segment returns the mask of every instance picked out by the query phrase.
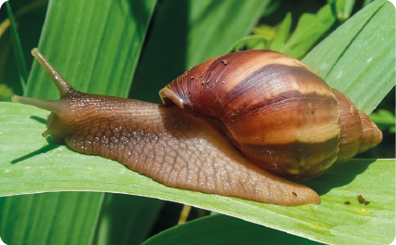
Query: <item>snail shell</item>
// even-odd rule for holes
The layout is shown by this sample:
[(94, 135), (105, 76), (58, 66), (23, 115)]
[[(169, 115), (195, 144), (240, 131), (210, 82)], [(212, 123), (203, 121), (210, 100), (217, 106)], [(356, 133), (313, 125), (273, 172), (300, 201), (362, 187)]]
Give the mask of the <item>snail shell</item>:
[(129, 99), (84, 93), (75, 90), (51, 65), (36, 48), (31, 52), (51, 77), (60, 92), (60, 100), (44, 100), (13, 95), (12, 101), (35, 106), (52, 112), (47, 121), (47, 129), (42, 136), (51, 135), (55, 143), (65, 143), (78, 152), (97, 155), (116, 160), (132, 170), (152, 178), (168, 186), (287, 206), (293, 206), (311, 203), (320, 203), (320, 197), (312, 189), (271, 174), (266, 171), (294, 178), (305, 178), (320, 174), (336, 161), (345, 161), (358, 152), (375, 145), (381, 140), (382, 134), (363, 112), (355, 108), (342, 93), (331, 88), (311, 69), (293, 58), (276, 52), (266, 51), (251, 51), (239, 52), (211, 59), (189, 70), (162, 90), (160, 94), (166, 105), (160, 105)]
[(265, 50), (251, 50), (229, 54), (211, 59), (185, 72), (159, 92), (165, 104), (175, 104), (182, 109), (196, 115), (213, 118), (220, 123), (235, 146), (242, 151), (245, 157), (263, 169), (280, 176), (296, 179), (310, 178), (321, 174), (329, 168), (333, 163), (347, 161), (357, 154), (377, 145), (382, 139), (382, 133), (378, 128), (362, 110), (356, 108), (344, 94), (332, 88), (312, 69), (299, 61), (282, 53)]

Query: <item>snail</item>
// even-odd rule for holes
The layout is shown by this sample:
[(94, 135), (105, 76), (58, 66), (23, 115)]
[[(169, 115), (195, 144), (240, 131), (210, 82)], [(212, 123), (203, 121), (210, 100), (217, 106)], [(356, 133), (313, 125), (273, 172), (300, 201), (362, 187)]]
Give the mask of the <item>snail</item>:
[(346, 161), (358, 153), (375, 146), (382, 140), (382, 133), (363, 111), (356, 108), (344, 94), (332, 88), (313, 70), (301, 62), (282, 53), (265, 50), (241, 51), (213, 58), (190, 69), (174, 80), (159, 92), (165, 105), (161, 105), (130, 99), (84, 93), (75, 90), (52, 66), (36, 48), (31, 52), (51, 77), (60, 92), (60, 99), (56, 101), (30, 98), (13, 95), (12, 101), (35, 106), (52, 112), (47, 119), (47, 130), (43, 133), (44, 137), (51, 135), (55, 144), (65, 143), (74, 150), (81, 153), (98, 155), (118, 161), (134, 171), (152, 178), (168, 186), (286, 206), (294, 206), (312, 203), (320, 203), (321, 199), (317, 193), (308, 187), (290, 181), (299, 179), (312, 178), (325, 172), (333, 163)]

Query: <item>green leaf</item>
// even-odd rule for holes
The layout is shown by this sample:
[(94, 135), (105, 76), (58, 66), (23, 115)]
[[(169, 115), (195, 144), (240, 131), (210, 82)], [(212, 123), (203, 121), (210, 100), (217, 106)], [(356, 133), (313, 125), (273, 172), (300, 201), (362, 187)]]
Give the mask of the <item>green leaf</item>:
[(355, 105), (370, 114), (395, 84), (395, 9), (391, 3), (383, 0), (378, 0), (363, 9), (335, 31), (331, 35), (312, 50), (302, 61), (311, 67), (316, 71), (333, 87), (345, 93), (352, 101)]
[[(50, 4), (39, 45), (39, 49), (68, 81), (78, 90), (86, 92), (126, 97), (130, 88), (134, 72), (138, 61), (148, 25), (156, 0), (141, 1), (137, 0), (133, 1), (123, 0), (117, 2), (105, 1), (98, 5), (96, 0), (57, 0), (55, 4)], [(43, 68), (35, 60), (28, 81), (27, 96), (54, 99), (58, 99), (58, 92)]]
[[(1, 237), (6, 244), (23, 244), (27, 245), (44, 244), (73, 244), (77, 245), (82, 244), (92, 244), (93, 234), (92, 227), (95, 227), (100, 208), (99, 202), (100, 204), (104, 194), (99, 193), (89, 193), (65, 192), (63, 193), (48, 193), (37, 195), (13, 196), (15, 197), (0, 198), (0, 231)], [(1, 178), (6, 177), (1, 173)], [(51, 183), (46, 184), (51, 185)]]
[(395, 123), (395, 115), (391, 112), (387, 110), (382, 109), (377, 112), (370, 115), (371, 120), (373, 120), (377, 123), (379, 123), (389, 125), (394, 125)]
[(106, 194), (104, 200), (98, 223), (97, 232), (94, 242), (91, 244), (102, 245), (111, 245), (115, 244), (120, 245), (137, 245), (142, 243), (147, 237), (152, 228), (154, 222), (157, 218), (158, 214), (164, 203), (163, 201), (136, 196), (115, 194)]
[(296, 29), (284, 46), (279, 51), (299, 59), (303, 57), (317, 42), (332, 26), (335, 21), (330, 5), (328, 4), (321, 8), (316, 15), (312, 14), (303, 14), (300, 18), (298, 23)]
[[(225, 214), (315, 240), (343, 244), (357, 243), (362, 244), (374, 244), (387, 241), (394, 237), (395, 213), (395, 160), (354, 160), (331, 168), (326, 174), (305, 183), (313, 188), (321, 195), (322, 201), (321, 205), (307, 205), (293, 208), (276, 206), (238, 199), (167, 187), (151, 179), (130, 170), (116, 162), (103, 158), (75, 153), (66, 146), (49, 145), (46, 139), (39, 136), (46, 128), (43, 122), (47, 112), (31, 107), (3, 102), (0, 106), (1, 110), (0, 123), (2, 139), (0, 143), (0, 153), (3, 157), (0, 164), (0, 196), (56, 191), (68, 191), (72, 190), (122, 193), (173, 201), (187, 204)], [(360, 193), (372, 204), (366, 206), (360, 206), (355, 198)], [(343, 203), (348, 200), (353, 204), (348, 206)]]
[(240, 39), (235, 43), (233, 44), (231, 49), (230, 49), (225, 53), (228, 53), (243, 49), (243, 47), (249, 44), (250, 43), (257, 44), (262, 43), (266, 43), (267, 41), (265, 38), (259, 35), (252, 35), (250, 36), (244, 37)]
[(277, 10), (281, 6), (282, 2), (283, 1), (271, 1), (268, 7), (267, 6), (265, 10), (262, 14), (261, 17), (265, 17), (268, 16)]
[(396, 131), (396, 127), (394, 125), (389, 128), (389, 133), (393, 133), (393, 135)]
[(5, 4), (7, 8), (8, 16), (10, 21), (11, 31), (12, 29), (11, 35), (13, 43), (15, 57), (18, 69), (19, 77), (22, 88), (25, 95), (26, 89), (26, 83), (28, 75), (27, 71), (26, 64), (22, 51), (22, 49), (20, 39), (17, 30), (16, 24), (14, 18), (9, 1), (8, 0)]
[(13, 93), (12, 89), (5, 84), (0, 84), (0, 100), (3, 101), (10, 100), (11, 97)]
[(370, 115), (370, 119), (378, 125), (380, 129), (384, 129), (389, 128), (389, 132), (391, 133), (395, 133), (395, 126), (396, 120), (395, 115), (391, 112), (387, 110), (383, 109), (379, 110), (377, 111), (379, 112), (375, 112)]
[[(52, 191), (82, 190), (87, 191), (103, 191), (138, 195), (184, 203), (240, 218), (250, 222), (281, 230), (296, 235), (323, 242), (341, 244), (380, 244), (389, 243), (394, 239), (395, 213), (395, 160), (354, 160), (332, 168), (322, 176), (305, 183), (319, 192), (322, 198), (322, 204), (288, 208), (225, 197), (165, 187), (161, 184), (127, 169), (120, 164), (103, 158), (78, 154), (70, 150), (65, 146), (56, 146), (39, 136), (45, 129), (44, 123), (47, 113), (35, 108), (7, 103), (0, 103), (0, 156), (0, 195), (4, 196)], [(316, 63), (314, 69), (321, 68), (326, 61), (325, 75), (329, 78), (343, 68), (337, 63), (344, 58), (344, 53), (357, 42), (361, 42), (367, 27), (372, 35), (384, 42), (386, 49), (394, 50), (394, 37), (390, 37), (394, 31), (394, 27), (389, 29), (391, 35), (377, 37), (378, 33), (383, 33), (384, 18), (393, 18), (394, 14), (385, 1), (377, 0), (346, 22), (335, 33), (323, 41), (328, 45), (319, 45), (304, 61)], [(392, 63), (382, 70), (387, 86), (381, 85), (376, 94), (370, 93), (366, 96), (362, 96), (361, 100), (378, 102), (380, 97), (389, 91), (388, 82), (394, 78), (394, 59), (387, 59), (391, 54), (377, 57), (378, 63), (383, 59)], [(346, 94), (361, 93), (378, 85), (379, 81), (351, 74), (352, 80), (348, 79), (337, 85), (338, 89), (348, 88), (350, 81), (365, 81), (365, 86), (354, 85), (355, 92), (346, 91)], [(352, 64), (344, 63), (350, 66), (361, 66), (369, 76), (379, 66), (373, 66), (364, 59), (360, 60), (355, 57)], [(367, 207), (356, 204), (356, 194), (361, 194), (371, 203)], [(346, 200), (352, 201), (351, 205), (343, 205)], [(356, 23), (362, 23), (356, 32)], [(372, 44), (368, 42), (365, 47), (371, 47)], [(334, 86), (336, 79), (330, 79)], [(377, 28), (371, 27), (377, 24)], [(373, 43), (378, 46), (378, 42)]]
[[(156, 1), (135, 1), (123, 0), (115, 2), (104, 2), (100, 4), (93, 0), (58, 0), (51, 3), (49, 7), (40, 41), (39, 49), (77, 89), (91, 92), (123, 96), (127, 95), (144, 40), (153, 9)], [(29, 218), (39, 212), (44, 216), (53, 217), (54, 222), (59, 222), (58, 229), (65, 231), (52, 234), (40, 229), (32, 231), (31, 238), (40, 237), (37, 241), (45, 240), (42, 244), (69, 244), (68, 236), (72, 238), (77, 235), (83, 235), (85, 239), (74, 239), (75, 244), (92, 244), (98, 220), (100, 225), (96, 236), (102, 238), (105, 230), (106, 235), (101, 244), (115, 240), (114, 230), (107, 230), (103, 228), (106, 221), (112, 222), (103, 218), (105, 214), (98, 218), (99, 212), (94, 216), (82, 216), (74, 217), (73, 222), (61, 222), (65, 218), (72, 218), (75, 210), (100, 210), (104, 194), (96, 193), (80, 193), (80, 199), (89, 200), (85, 204), (75, 199), (73, 205), (48, 209), (43, 203), (56, 202), (57, 199), (66, 199), (75, 194), (59, 193), (59, 195), (38, 195), (31, 203), (36, 209), (29, 212), (18, 213), (18, 209), (9, 209), (7, 215), (20, 215), (20, 218), (26, 220), (26, 227), (34, 226), (36, 220)], [(30, 74), (27, 94), (32, 97), (53, 98), (58, 98), (58, 93), (43, 68), (35, 62)], [(128, 213), (132, 219), (133, 215), (156, 214), (160, 206), (152, 206), (152, 210), (136, 209), (144, 204), (149, 208), (151, 200), (128, 196), (128, 200), (134, 199), (136, 208)], [(20, 228), (18, 223), (8, 222), (9, 229), (1, 231), (0, 236), (12, 236), (11, 244), (22, 244), (24, 234), (17, 232)], [(153, 220), (148, 218), (137, 230), (141, 232), (135, 242), (145, 238)], [(3, 198), (12, 206), (21, 205), (31, 201), (27, 195), (19, 198)], [(119, 227), (118, 233), (128, 234), (130, 226)], [(72, 227), (79, 227), (85, 233), (81, 234)], [(7, 222), (2, 214), (0, 221)], [(112, 194), (106, 195), (106, 199), (111, 198)], [(124, 236), (124, 243), (130, 237)], [(50, 226), (51, 220), (47, 221)]]
[(227, 216), (216, 214), (189, 222), (184, 225), (174, 227), (152, 237), (141, 245), (164, 245), (181, 244), (198, 245), (202, 244), (209, 245), (219, 245), (224, 244), (228, 245), (253, 244), (275, 244), (314, 245), (318, 243), (282, 232), (251, 223), (246, 222), (242, 220)]
[(343, 21), (347, 20), (350, 16), (354, 5), (355, 4), (355, 0), (337, 0), (335, 5), (336, 7), (337, 18), (342, 21)]
[[(11, 1), (14, 13), (14, 18), (16, 22), (18, 32), (22, 45), (21, 47), (28, 72), (30, 69), (32, 64), (33, 58), (29, 51), (34, 47), (37, 47), (43, 23), (45, 18), (45, 14), (48, 4), (48, 0), (21, 0), (17, 1)], [(16, 58), (14, 54), (11, 33), (10, 22), (5, 11), (0, 11), (0, 62), (0, 101), (11, 101), (11, 96), (3, 90), (5, 87), (13, 93), (23, 95), (24, 91), (20, 82)], [(25, 85), (26, 85), (28, 73), (26, 73)], [(0, 10), (5, 10), (5, 3), (3, 8)]]
[(189, 68), (216, 56), (222, 55), (232, 48), (232, 46), (236, 41), (250, 33), (259, 18), (265, 7), (269, 4), (269, 0), (232, 1), (226, 0), (200, 0), (196, 1), (192, 0), (187, 1), (183, 0), (179, 1), (164, 1), (159, 13), (152, 23), (152, 31), (144, 49), (142, 58), (139, 63), (133, 83), (132, 90), (129, 97), (131, 98), (160, 103), (162, 103), (157, 92)]
[(260, 26), (255, 27), (252, 32), (257, 35), (259, 35), (266, 39), (267, 40), (272, 40), (274, 39), (276, 35), (278, 30), (278, 26), (262, 25), (258, 25)]
[(278, 33), (276, 37), (272, 43), (270, 49), (275, 51), (279, 51), (285, 44), (287, 39), (288, 39), (291, 26), (292, 22), (292, 16), (290, 12), (288, 12), (286, 16), (282, 22), (279, 28)]
[(376, 0), (364, 0), (363, 7), (365, 7), (366, 6)]

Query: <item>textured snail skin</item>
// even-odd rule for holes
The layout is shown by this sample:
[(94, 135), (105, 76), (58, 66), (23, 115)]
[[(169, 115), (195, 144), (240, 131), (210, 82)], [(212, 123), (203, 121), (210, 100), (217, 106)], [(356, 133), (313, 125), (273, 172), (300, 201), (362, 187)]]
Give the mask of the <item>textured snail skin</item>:
[[(360, 123), (362, 130), (366, 129), (371, 139), (366, 139), (354, 130), (350, 123), (350, 113), (354, 114), (354, 124), (359, 124), (355, 116), (361, 114), (340, 91), (335, 92), (307, 66), (292, 58), (276, 52), (262, 51), (246, 51), (214, 58), (188, 71), (162, 90), (160, 94), (166, 105), (159, 105), (135, 100), (77, 92), (35, 48), (32, 53), (47, 71), (60, 91), (61, 98), (55, 101), (13, 96), (12, 101), (35, 106), (51, 111), (44, 136), (51, 135), (56, 143), (64, 142), (78, 152), (97, 155), (116, 160), (133, 170), (159, 181), (167, 186), (241, 198), (261, 202), (289, 206), (295, 206), (310, 203), (320, 203), (320, 197), (310, 188), (270, 174), (263, 169), (288, 176), (309, 177), (322, 173), (337, 159), (339, 151), (344, 160), (349, 159), (352, 151), (359, 151), (363, 148), (356, 145), (355, 140), (341, 140), (350, 135), (369, 146), (375, 145), (372, 140), (378, 138), (371, 122)], [(269, 168), (258, 159), (260, 155), (270, 160)], [(270, 114), (259, 119), (250, 118), (255, 114), (261, 116), (264, 112)], [(346, 105), (339, 108), (340, 100), (347, 101)], [(262, 141), (268, 144), (260, 149)], [(308, 161), (320, 163), (310, 165)], [(259, 135), (252, 134), (259, 129)], [(339, 149), (344, 144), (346, 150)], [(223, 117), (229, 120), (225, 124)], [(259, 153), (253, 153), (256, 147)]]
[(382, 140), (382, 133), (363, 111), (357, 109), (344, 94), (332, 88), (310, 68), (299, 61), (282, 53), (265, 50), (251, 50), (238, 52), (211, 59), (187, 71), (159, 92), (165, 104), (175, 104), (192, 114), (212, 118), (222, 126), (235, 146), (239, 148), (249, 160), (269, 172), (292, 179), (312, 178), (323, 173), (334, 163), (348, 160), (358, 153), (375, 146)]
[(22, 97), (13, 94), (12, 101), (35, 106), (52, 112), (47, 121), (47, 129), (42, 136), (52, 135), (55, 143), (65, 143), (78, 152), (97, 155), (116, 160), (132, 170), (152, 178), (168, 186), (185, 189), (241, 198), (261, 202), (289, 206), (294, 206), (312, 203), (320, 203), (320, 198), (315, 191), (305, 186), (297, 184), (271, 174), (259, 168), (245, 158), (231, 143), (224, 133), (217, 131), (210, 122), (192, 115), (181, 110), (175, 105), (160, 105), (129, 99), (83, 93), (75, 90), (49, 63), (37, 50), (33, 48), (32, 53), (41, 64), (45, 68), (59, 90), (61, 98), (56, 101)]

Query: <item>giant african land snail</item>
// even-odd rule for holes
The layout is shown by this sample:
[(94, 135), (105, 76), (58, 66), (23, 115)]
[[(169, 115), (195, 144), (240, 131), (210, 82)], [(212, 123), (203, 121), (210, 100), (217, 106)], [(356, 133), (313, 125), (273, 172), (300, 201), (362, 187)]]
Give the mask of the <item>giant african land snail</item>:
[(160, 105), (129, 99), (83, 93), (74, 90), (35, 48), (32, 53), (45, 68), (60, 91), (61, 99), (55, 101), (13, 96), (12, 101), (36, 106), (52, 112), (47, 121), (48, 128), (42, 136), (51, 135), (56, 143), (64, 142), (78, 152), (97, 155), (116, 160), (133, 170), (146, 175), (168, 186), (288, 206), (294, 206), (309, 203), (320, 203), (320, 198), (316, 192), (305, 186), (293, 183), (276, 175), (292, 179), (310, 178), (323, 173), (334, 163), (348, 160), (358, 153), (376, 145), (382, 140), (382, 133), (363, 111), (356, 108), (344, 94), (332, 88), (310, 68), (299, 61), (281, 53), (263, 50), (253, 50), (233, 53), (211, 59), (187, 71), (159, 92), (165, 104)]

